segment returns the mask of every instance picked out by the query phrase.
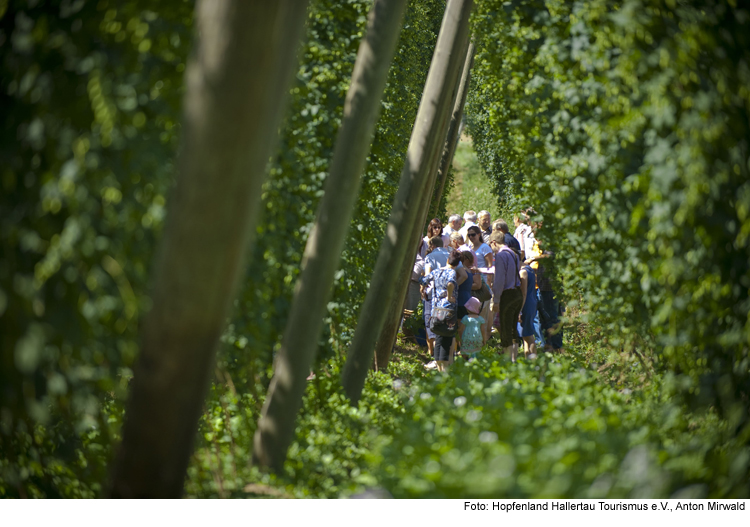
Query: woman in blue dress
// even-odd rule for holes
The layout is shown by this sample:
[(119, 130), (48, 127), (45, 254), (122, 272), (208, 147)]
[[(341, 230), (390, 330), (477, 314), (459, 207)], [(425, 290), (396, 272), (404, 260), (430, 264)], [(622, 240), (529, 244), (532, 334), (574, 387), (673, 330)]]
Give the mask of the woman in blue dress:
[(520, 316), (521, 335), (524, 345), (524, 353), (527, 358), (536, 358), (536, 346), (534, 326), (534, 319), (537, 313), (536, 279), (534, 271), (529, 264), (525, 263), (520, 271), (521, 287), (523, 298), (523, 305)]
[[(457, 301), (456, 296), (458, 287), (457, 282), (456, 268), (460, 262), (460, 254), (454, 249), (449, 256), (446, 266), (432, 271), (420, 279), (422, 286), (433, 282), (433, 290), (431, 307), (433, 314), (438, 307), (457, 311)], [(435, 340), (434, 353), (438, 371), (446, 371), (450, 361), (451, 348), (454, 337), (436, 335)]]

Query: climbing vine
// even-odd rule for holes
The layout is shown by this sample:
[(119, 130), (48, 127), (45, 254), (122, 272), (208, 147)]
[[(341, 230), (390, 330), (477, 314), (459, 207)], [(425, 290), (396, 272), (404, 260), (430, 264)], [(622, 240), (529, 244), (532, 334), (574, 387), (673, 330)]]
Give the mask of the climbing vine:
[(505, 2), (486, 0), (478, 2), (474, 25), (477, 54), (469, 106), (471, 129), (485, 173), (493, 180), (501, 200), (518, 210), (533, 205), (544, 224), (539, 236), (557, 255), (558, 272), (572, 305), (582, 298), (584, 314), (604, 329), (613, 345), (653, 349), (654, 358), (672, 370), (692, 402), (701, 407), (718, 406), (744, 440), (750, 437), (747, 400), (750, 389), (750, 301), (747, 296), (750, 285), (750, 185), (748, 155), (750, 124), (750, 55), (748, 45), (749, 12), (735, 3), (643, 0), (569, 2), (550, 0)]

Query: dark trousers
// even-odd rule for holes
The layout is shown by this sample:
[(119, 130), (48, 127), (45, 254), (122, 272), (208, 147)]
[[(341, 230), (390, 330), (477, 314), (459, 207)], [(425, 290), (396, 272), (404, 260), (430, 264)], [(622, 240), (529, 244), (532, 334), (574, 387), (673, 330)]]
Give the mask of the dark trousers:
[[(563, 348), (563, 334), (562, 327), (559, 323), (560, 321), (561, 307), (556, 296), (553, 291), (544, 291), (540, 290), (538, 309), (541, 321), (542, 328), (546, 341), (555, 349), (559, 349)], [(556, 327), (557, 333), (552, 334)]]
[(513, 345), (513, 341), (520, 341), (517, 329), (518, 322), (523, 302), (523, 296), (520, 288), (514, 289), (507, 289), (502, 292), (499, 304), (499, 314), (501, 345), (504, 348)]

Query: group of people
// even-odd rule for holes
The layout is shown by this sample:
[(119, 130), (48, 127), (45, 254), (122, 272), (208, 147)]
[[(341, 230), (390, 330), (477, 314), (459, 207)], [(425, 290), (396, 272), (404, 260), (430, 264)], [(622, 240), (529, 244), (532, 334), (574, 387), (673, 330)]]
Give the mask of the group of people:
[[(542, 250), (543, 243), (538, 238), (540, 224), (529, 222), (534, 212), (530, 209), (514, 216), (514, 234), (510, 234), (508, 224), (502, 219), (492, 220), (489, 211), (466, 211), (463, 216), (451, 215), (446, 226), (436, 217), (428, 224), (426, 236), (419, 242), (405, 309), (412, 311), (423, 301), (428, 348), (434, 360), (426, 366), (445, 372), (459, 352), (466, 360), (472, 360), (495, 331), (499, 332), (501, 349), (515, 362), (522, 345), (526, 357), (534, 358), (540, 345), (546, 351), (562, 351), (563, 343), (560, 315), (561, 307), (555, 294), (549, 276), (545, 276), (544, 260), (554, 257), (551, 252)], [(458, 323), (453, 335), (437, 334), (431, 330), (431, 320), (436, 312), (454, 313)]]

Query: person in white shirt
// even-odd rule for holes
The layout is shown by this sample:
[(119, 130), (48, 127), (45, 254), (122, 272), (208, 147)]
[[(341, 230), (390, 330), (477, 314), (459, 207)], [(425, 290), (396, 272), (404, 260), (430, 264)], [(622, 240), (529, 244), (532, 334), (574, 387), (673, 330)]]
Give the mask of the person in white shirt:
[(449, 217), (448, 225), (443, 228), (443, 235), (450, 236), (453, 232), (457, 232), (460, 229), (462, 222), (461, 216), (454, 214)]
[(468, 240), (467, 232), (469, 227), (475, 226), (477, 221), (477, 214), (474, 210), (469, 210), (464, 213), (464, 217), (465, 222), (463, 227), (459, 230), (464, 240)]
[(530, 247), (527, 249), (526, 245), (528, 244), (529, 235), (534, 236), (531, 233), (531, 229), (527, 223), (528, 219), (525, 213), (520, 213), (513, 218), (515, 227), (514, 236), (519, 243), (521, 252), (525, 254), (533, 249), (533, 240)]

